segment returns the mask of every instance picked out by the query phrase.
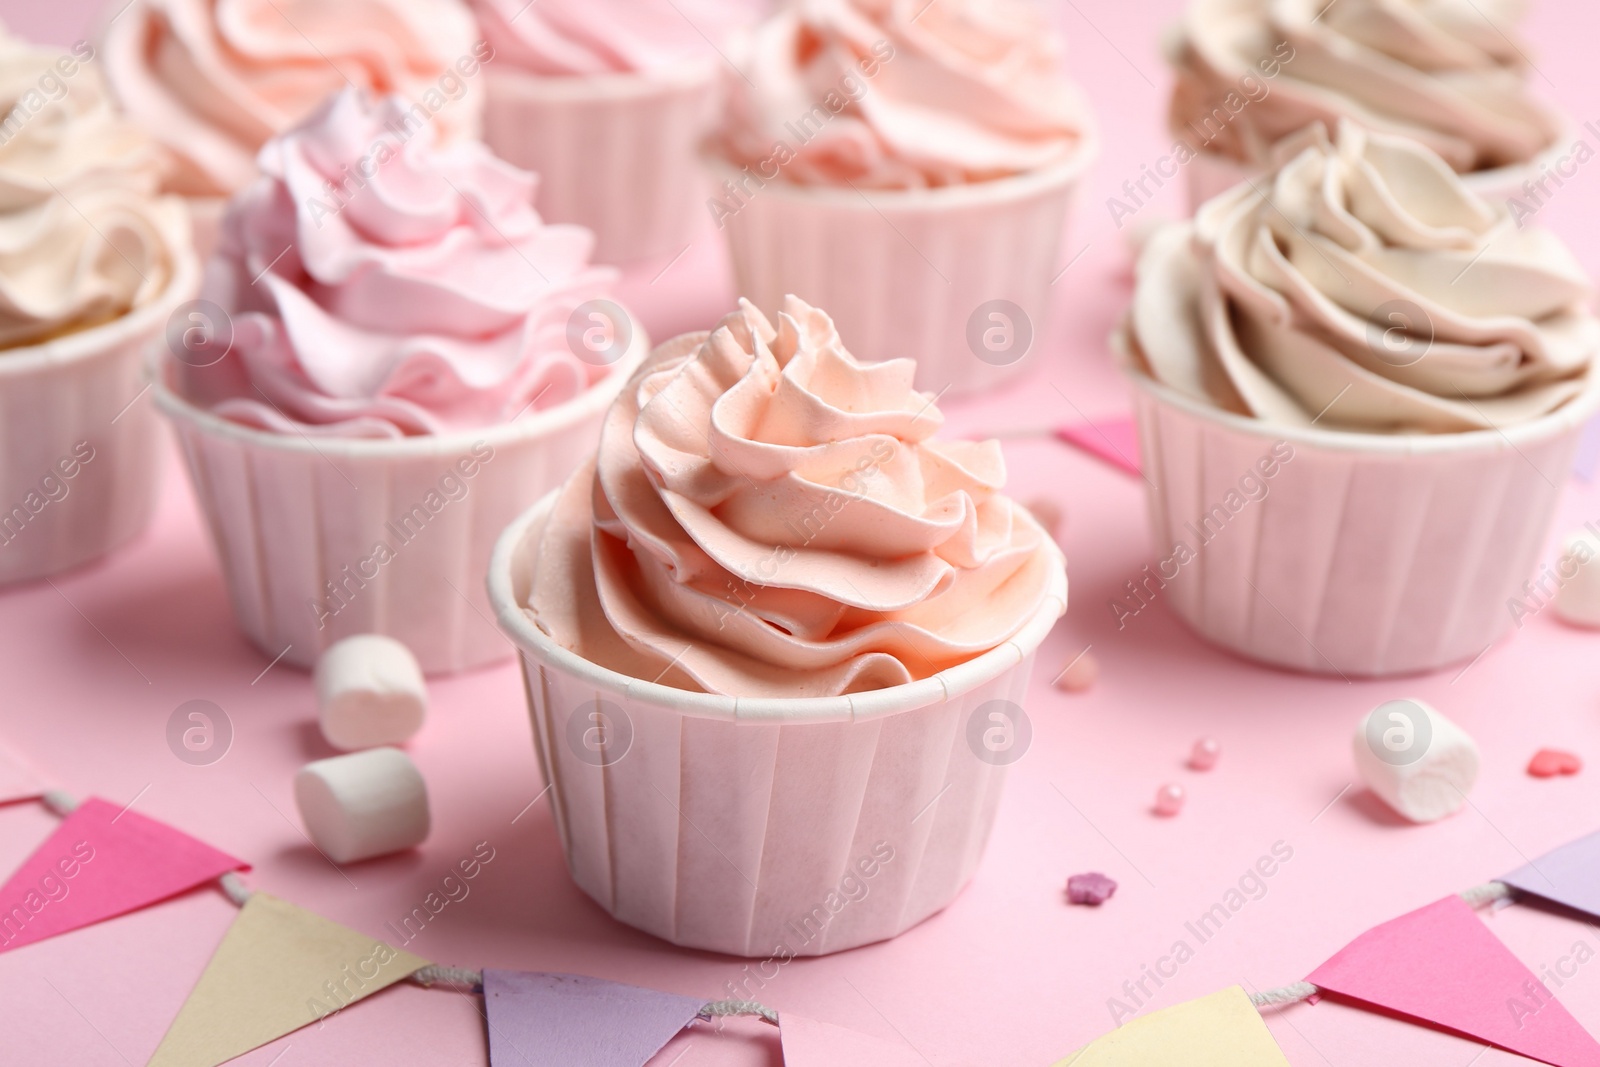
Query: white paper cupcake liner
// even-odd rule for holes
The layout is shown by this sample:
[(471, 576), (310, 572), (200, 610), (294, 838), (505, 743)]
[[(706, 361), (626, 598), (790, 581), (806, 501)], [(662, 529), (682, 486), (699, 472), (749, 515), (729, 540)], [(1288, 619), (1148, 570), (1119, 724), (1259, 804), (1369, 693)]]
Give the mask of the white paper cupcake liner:
[[(712, 192), (733, 212), (720, 218), (729, 243), (738, 293), (764, 310), (777, 309), (790, 293), (829, 311), (848, 350), (866, 361), (913, 356), (918, 362), (916, 388), (952, 396), (987, 391), (1023, 373), (1043, 356), (1053, 283), (1064, 267), (1061, 249), (1069, 206), (1096, 149), (1092, 140), (1067, 164), (1021, 176), (956, 187), (901, 191), (874, 191), (804, 186), (772, 180), (736, 203), (723, 187)], [(726, 163), (713, 162), (714, 178), (744, 182)]]
[[(1561, 158), (1572, 154), (1574, 145), (1580, 138), (1576, 132), (1566, 131), (1546, 150), (1529, 162), (1463, 175), (1463, 182), (1472, 192), (1493, 203), (1507, 203), (1516, 198), (1529, 208), (1537, 208), (1538, 203), (1531, 201), (1523, 183), (1538, 178)], [(1190, 214), (1196, 212), (1202, 204), (1246, 180), (1258, 181), (1263, 173), (1263, 167), (1241, 162), (1231, 156), (1202, 152), (1185, 166)]]
[[(1119, 593), (1128, 616), (1112, 608), (1124, 626), (1138, 625), (1137, 615), (1161, 599), (1205, 639), (1258, 661), (1300, 671), (1356, 677), (1423, 672), (1474, 659), (1514, 627), (1510, 603), (1537, 565), (1584, 423), (1600, 406), (1600, 376), (1581, 397), (1542, 419), (1500, 432), (1389, 436), (1276, 426), (1213, 409), (1132, 371), (1156, 562)], [(1266, 479), (1256, 464), (1282, 441), (1294, 455)], [(1193, 551), (1193, 559), (1176, 563), (1180, 543)]]
[[(993, 823), (1009, 755), (981, 759), (970, 736), (993, 724), (983, 706), (994, 700), (1022, 707), (1035, 650), (1065, 607), (1066, 578), (1058, 568), (1043, 608), (1016, 637), (979, 658), (923, 681), (850, 697), (760, 700), (692, 693), (627, 677), (589, 662), (550, 641), (524, 611), (535, 568), (534, 549), (549, 499), (506, 529), (489, 569), (490, 597), (500, 625), (520, 648), (538, 755), (572, 878), (615, 918), (678, 945), (750, 957), (823, 955), (895, 936), (948, 905), (974, 873)], [(1026, 746), (1022, 729), (1010, 741)]]
[(503, 159), (539, 174), (536, 207), (546, 221), (582, 224), (596, 234), (595, 260), (606, 263), (623, 263), (679, 253), (703, 223), (705, 182), (698, 149), (718, 110), (719, 84), (714, 67), (699, 64), (657, 74), (556, 78), (538, 77), (501, 64), (486, 68), (487, 92), (483, 140)]
[(506, 524), (568, 476), (595, 448), (606, 409), (649, 348), (641, 330), (604, 380), (570, 402), (480, 431), (388, 441), (318, 438), (259, 431), (197, 409), (157, 379), (156, 401), (175, 426), (241, 629), (265, 655), (310, 668), (329, 644), (356, 633), (382, 633), (404, 642), (429, 674), (469, 670), (503, 660), (515, 651), (493, 624), (482, 582), (495, 541)]
[(144, 353), (151, 340), (162, 333), (175, 307), (193, 296), (199, 281), (198, 261), (184, 249), (166, 292), (157, 300), (115, 321), (41, 344), (0, 351), (0, 584), (37, 579), (89, 562), (132, 539), (145, 529), (155, 507), (163, 461), (160, 424), (145, 393)]

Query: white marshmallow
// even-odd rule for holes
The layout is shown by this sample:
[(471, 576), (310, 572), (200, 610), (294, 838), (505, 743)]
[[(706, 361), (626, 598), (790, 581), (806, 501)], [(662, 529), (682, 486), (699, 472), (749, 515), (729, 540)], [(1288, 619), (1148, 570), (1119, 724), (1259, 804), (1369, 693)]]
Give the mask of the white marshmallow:
[(365, 633), (340, 640), (325, 651), (316, 665), (314, 676), (322, 733), (331, 746), (346, 751), (403, 743), (415, 735), (424, 723), (428, 692), (418, 662), (404, 644), (390, 637)]
[(1600, 627), (1600, 541), (1590, 529), (1572, 533), (1565, 541), (1562, 557), (1557, 564), (1559, 586), (1554, 603), (1557, 614), (1567, 622), (1588, 627)]
[(1464, 804), (1478, 776), (1479, 758), (1476, 743), (1461, 728), (1424, 703), (1416, 700), (1393, 700), (1379, 706), (1363, 717), (1355, 732), (1353, 748), (1357, 770), (1368, 787), (1398, 813), (1416, 823), (1432, 822), (1457, 812)]
[(336, 863), (349, 863), (413, 847), (425, 840), (431, 826), (425, 782), (409, 757), (399, 749), (383, 747), (312, 762), (299, 771), (295, 780), (295, 799), (308, 833), (317, 847)]

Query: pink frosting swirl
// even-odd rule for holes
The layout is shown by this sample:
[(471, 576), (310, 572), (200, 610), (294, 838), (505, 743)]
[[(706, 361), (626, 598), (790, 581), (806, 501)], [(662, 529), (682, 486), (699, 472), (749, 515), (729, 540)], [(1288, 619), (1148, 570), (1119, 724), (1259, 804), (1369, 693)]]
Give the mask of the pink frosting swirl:
[(304, 119), (330, 95), (347, 86), (359, 86), (379, 95), (397, 94), (432, 111), (446, 138), (476, 136), (482, 104), (477, 68), (492, 53), (478, 41), (472, 17), (456, 0), (141, 0), (107, 7), (115, 16), (101, 28), (100, 50), (110, 84), (121, 105), (171, 151), (178, 165), (171, 189), (184, 195), (224, 196), (243, 188), (255, 175), (254, 154), (265, 141)]
[(562, 645), (615, 670), (687, 689), (743, 696), (825, 696), (866, 691), (921, 679), (979, 655), (1016, 635), (1041, 609), (1053, 571), (1063, 566), (1059, 549), (1027, 513), (999, 492), (1006, 475), (998, 443), (932, 440), (943, 419), (931, 397), (913, 390), (914, 361), (861, 364), (844, 349), (828, 316), (789, 296), (776, 329), (748, 302), (708, 334), (685, 335), (663, 345), (629, 383), (607, 417), (595, 466), (568, 481), (543, 531), (530, 605), (535, 623)]
[(578, 304), (607, 294), (616, 272), (589, 264), (593, 235), (579, 226), (545, 225), (532, 207), (536, 177), (499, 160), (475, 141), (435, 150), (427, 123), (402, 139), (407, 104), (394, 96), (375, 103), (347, 89), (300, 126), (264, 146), (259, 160), (263, 175), (231, 204), (202, 295), (232, 315), (233, 348), (213, 366), (177, 365), (180, 388), (191, 400), (241, 422), (273, 430), (374, 437), (439, 433), (507, 421), (524, 410), (553, 407), (583, 392), (607, 373), (607, 367), (576, 358), (567, 341), (567, 322)]
[(541, 0), (531, 5), (525, 0), (469, 0), (486, 38), (504, 61), (537, 75), (552, 77), (657, 71), (686, 62), (715, 61), (723, 39), (736, 27), (753, 20), (754, 0)]
[(1086, 145), (1090, 129), (1089, 107), (1061, 71), (1062, 42), (1037, 7), (1008, 0), (801, 0), (763, 23), (732, 55), (740, 76), (728, 78), (730, 104), (723, 151), (738, 165), (778, 164), (784, 179), (795, 183), (900, 188), (951, 185), (1023, 173), (1068, 160)]

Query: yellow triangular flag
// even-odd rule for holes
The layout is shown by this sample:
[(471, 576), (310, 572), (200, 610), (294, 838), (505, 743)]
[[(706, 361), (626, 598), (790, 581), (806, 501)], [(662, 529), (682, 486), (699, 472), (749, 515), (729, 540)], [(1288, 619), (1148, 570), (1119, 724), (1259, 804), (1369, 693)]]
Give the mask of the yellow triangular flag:
[(428, 962), (280, 899), (258, 892), (249, 897), (150, 1061), (147, 1067), (213, 1067), (298, 1029), (411, 975)]
[(1290, 1067), (1245, 991), (1236, 985), (1212, 995), (1170, 1007), (1132, 1021), (1060, 1061), (1054, 1067), (1149, 1067), (1178, 1064), (1188, 1067)]

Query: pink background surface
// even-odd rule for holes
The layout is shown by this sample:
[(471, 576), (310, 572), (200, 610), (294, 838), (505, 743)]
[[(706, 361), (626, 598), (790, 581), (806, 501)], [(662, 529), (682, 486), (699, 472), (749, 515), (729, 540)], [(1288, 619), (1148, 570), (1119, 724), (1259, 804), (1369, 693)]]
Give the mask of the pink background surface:
[[(1600, 761), (1600, 635), (1570, 630), (1543, 613), (1467, 671), (1391, 682), (1346, 683), (1259, 670), (1204, 645), (1159, 606), (1118, 632), (1106, 601), (1153, 558), (1138, 481), (1043, 437), (1007, 445), (1015, 496), (1048, 495), (1066, 510), (1072, 609), (1040, 652), (1031, 749), (1014, 769), (987, 857), (974, 882), (948, 910), (889, 944), (785, 966), (759, 995), (767, 1004), (911, 1046), (929, 1065), (1046, 1064), (1113, 1026), (1106, 1002), (1184, 938), (1196, 955), (1153, 994), (1160, 1007), (1237, 983), (1264, 988), (1299, 979), (1367, 927), (1508, 870), (1600, 825), (1600, 766), (1575, 777), (1538, 782), (1522, 770), (1536, 748), (1556, 745)], [(584, 973), (714, 998), (744, 962), (676, 949), (611, 921), (568, 880), (541, 788), (514, 667), (434, 683), (432, 719), (411, 748), (430, 785), (436, 828), (422, 850), (335, 871), (299, 834), (289, 780), (301, 762), (330, 754), (315, 729), (309, 677), (259, 656), (235, 630), (209, 546), (175, 457), (164, 501), (150, 533), (115, 558), (65, 577), (0, 593), (0, 732), (71, 791), (128, 803), (254, 863), (248, 882), (374, 935), (412, 909), (479, 840), (497, 851), (465, 900), (450, 904), (407, 948), (440, 963)], [(1063, 252), (1063, 262), (1088, 249), (1059, 282), (1059, 306), (1036, 373), (1001, 397), (949, 411), (954, 430), (1046, 429), (1085, 415), (1121, 415), (1129, 403), (1103, 342), (1127, 296), (1126, 251), (1104, 205), (1112, 190), (1168, 150), (1161, 120), (1168, 83), (1156, 40), (1178, 3), (1069, 0), (1061, 9), (1074, 69), (1096, 103), (1106, 141)], [(203, 889), (157, 907), (0, 956), (0, 1060), (93, 1066), (144, 1062), (235, 914), (220, 890)], [(1483, 748), (1484, 772), (1467, 811), (1429, 828), (1401, 825), (1352, 782), (1349, 735), (1360, 714), (1400, 695), (1426, 699), (1469, 730)], [(487, 1046), (477, 998), (404, 985), (239, 1060), (247, 1064), (483, 1064)], [(1495, 1067), (1523, 1060), (1452, 1037), (1324, 1002), (1267, 1014), (1268, 1023), (1295, 1067), (1395, 1064)], [(709, 228), (680, 260), (632, 270), (625, 293), (658, 337), (708, 324), (732, 301), (721, 249)], [(1591, 47), (1600, 37), (1600, 7), (1542, 0), (1527, 25), (1537, 48), (1535, 86), (1582, 121), (1600, 118), (1600, 81)], [(1572, 920), (1518, 905), (1484, 919), (1536, 973), (1600, 936)], [(777, 1034), (761, 1023), (681, 1034), (656, 1064), (777, 1064)], [(222, 705), (236, 728), (231, 752), (209, 768), (178, 762), (164, 741), (168, 715), (196, 697)], [(1581, 171), (1540, 215), (1600, 274), (1600, 169)], [(1214, 939), (1200, 946), (1185, 928), (1279, 840), (1295, 855)], [(65, 44), (82, 34), (96, 6), (87, 0), (3, 0), (3, 19), (24, 36)], [(38, 804), (0, 807), (0, 868), (17, 865), (56, 823)], [(1591, 961), (1557, 989), (1562, 1001), (1592, 1032), (1600, 1033), (1600, 963)], [(1071, 697), (1048, 688), (1048, 678), (1090, 643), (1103, 671), (1093, 692)], [(1065, 906), (1067, 874), (1106, 870), (1123, 886), (1101, 910)], [(1600, 490), (1574, 482), (1562, 508), (1561, 528), (1600, 518)], [(1190, 789), (1188, 809), (1174, 821), (1147, 812), (1157, 785), (1171, 779)], [(1180, 766), (1200, 734), (1219, 737), (1224, 758), (1209, 776)], [(1184, 194), (1174, 181), (1139, 218), (1178, 214)]]

